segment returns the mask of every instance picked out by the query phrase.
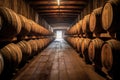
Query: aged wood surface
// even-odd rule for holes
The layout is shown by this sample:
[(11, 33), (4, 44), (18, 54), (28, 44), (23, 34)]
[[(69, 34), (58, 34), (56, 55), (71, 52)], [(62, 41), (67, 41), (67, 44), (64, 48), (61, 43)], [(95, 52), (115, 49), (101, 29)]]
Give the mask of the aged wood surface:
[(92, 66), (88, 65), (85, 64), (83, 60), (84, 59), (81, 59), (75, 51), (63, 40), (56, 40), (51, 44), (44, 50), (39, 54), (36, 56), (35, 56), (33, 60), (32, 60), (27, 64), (22, 68), (24, 69), (19, 70), (17, 74), (16, 72), (15, 78), (14, 76), (13, 80), (105, 80), (104, 78), (99, 75), (93, 70)]

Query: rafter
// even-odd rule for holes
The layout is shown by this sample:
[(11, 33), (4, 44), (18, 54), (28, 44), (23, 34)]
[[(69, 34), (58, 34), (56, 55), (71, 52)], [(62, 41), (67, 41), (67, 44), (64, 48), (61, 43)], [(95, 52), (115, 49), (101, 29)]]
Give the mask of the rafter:
[(38, 10), (38, 12), (43, 13), (80, 13), (82, 11), (80, 10)]
[[(74, 4), (79, 5), (86, 5), (87, 4), (86, 1), (77, 1), (69, 0), (67, 1), (61, 1), (60, 4), (63, 5), (70, 5)], [(57, 2), (55, 1), (30, 1), (29, 4), (32, 5), (47, 5), (52, 4), (55, 5), (53, 4), (57, 5)]]

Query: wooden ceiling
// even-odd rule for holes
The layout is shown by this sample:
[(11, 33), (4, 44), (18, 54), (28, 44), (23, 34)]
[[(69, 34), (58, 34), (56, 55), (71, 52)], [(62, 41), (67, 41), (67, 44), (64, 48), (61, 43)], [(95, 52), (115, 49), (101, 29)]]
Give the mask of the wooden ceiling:
[(80, 13), (87, 4), (88, 0), (60, 0), (60, 6), (58, 6), (57, 1), (58, 0), (26, 0), (30, 5), (31, 6), (47, 21), (52, 27), (62, 26), (66, 27), (64, 26), (70, 26), (77, 18)]

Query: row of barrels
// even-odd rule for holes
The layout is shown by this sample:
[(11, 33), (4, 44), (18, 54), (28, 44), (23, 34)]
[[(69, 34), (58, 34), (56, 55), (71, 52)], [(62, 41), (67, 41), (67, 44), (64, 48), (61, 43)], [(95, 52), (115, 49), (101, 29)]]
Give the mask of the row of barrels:
[(71, 37), (67, 37), (65, 38), (68, 43), (74, 48), (85, 61), (87, 64), (91, 64), (94, 65), (95, 69), (95, 70), (103, 72), (108, 76), (114, 80), (116, 80), (120, 79), (120, 75), (119, 77), (120, 73), (120, 41), (114, 39), (110, 39), (106, 40), (106, 41), (99, 38), (89, 39), (91, 38), (85, 38)]
[(15, 68), (26, 63), (27, 61), (28, 60), (32, 58), (32, 57), (36, 55), (48, 45), (53, 39), (54, 38), (45, 38), (41, 39), (37, 39), (31, 40), (24, 41), (26, 40), (19, 41), (21, 42), (10, 43), (4, 46), (0, 49), (0, 78), (5, 78), (6, 75), (10, 75), (8, 74), (13, 71), (14, 69), (15, 71)]
[(67, 31), (66, 34), (72, 35), (86, 33), (95, 33), (99, 34), (102, 33), (106, 33), (108, 31), (110, 33), (115, 33), (120, 31), (120, 9), (119, 11), (120, 7), (120, 0), (108, 0), (103, 7), (98, 7), (100, 8), (95, 9), (89, 14), (85, 16), (84, 17), (84, 18), (80, 20)]
[(42, 35), (44, 36), (48, 35), (52, 35), (52, 32), (43, 27), (32, 20), (31, 20), (27, 18), (22, 15), (16, 13), (12, 10), (8, 8), (4, 7), (0, 7), (0, 37), (4, 39), (5, 37), (5, 39), (7, 38), (11, 38), (16, 36), (20, 37), (18, 36), (24, 36), (28, 35), (26, 36), (31, 36), (33, 35), (38, 36)]

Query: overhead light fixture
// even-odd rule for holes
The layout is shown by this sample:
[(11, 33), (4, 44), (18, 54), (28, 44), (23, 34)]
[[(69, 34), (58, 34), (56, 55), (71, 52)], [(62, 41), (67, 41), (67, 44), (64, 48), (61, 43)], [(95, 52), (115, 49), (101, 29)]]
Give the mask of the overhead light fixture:
[(57, 0), (58, 6), (60, 6), (60, 0)]

